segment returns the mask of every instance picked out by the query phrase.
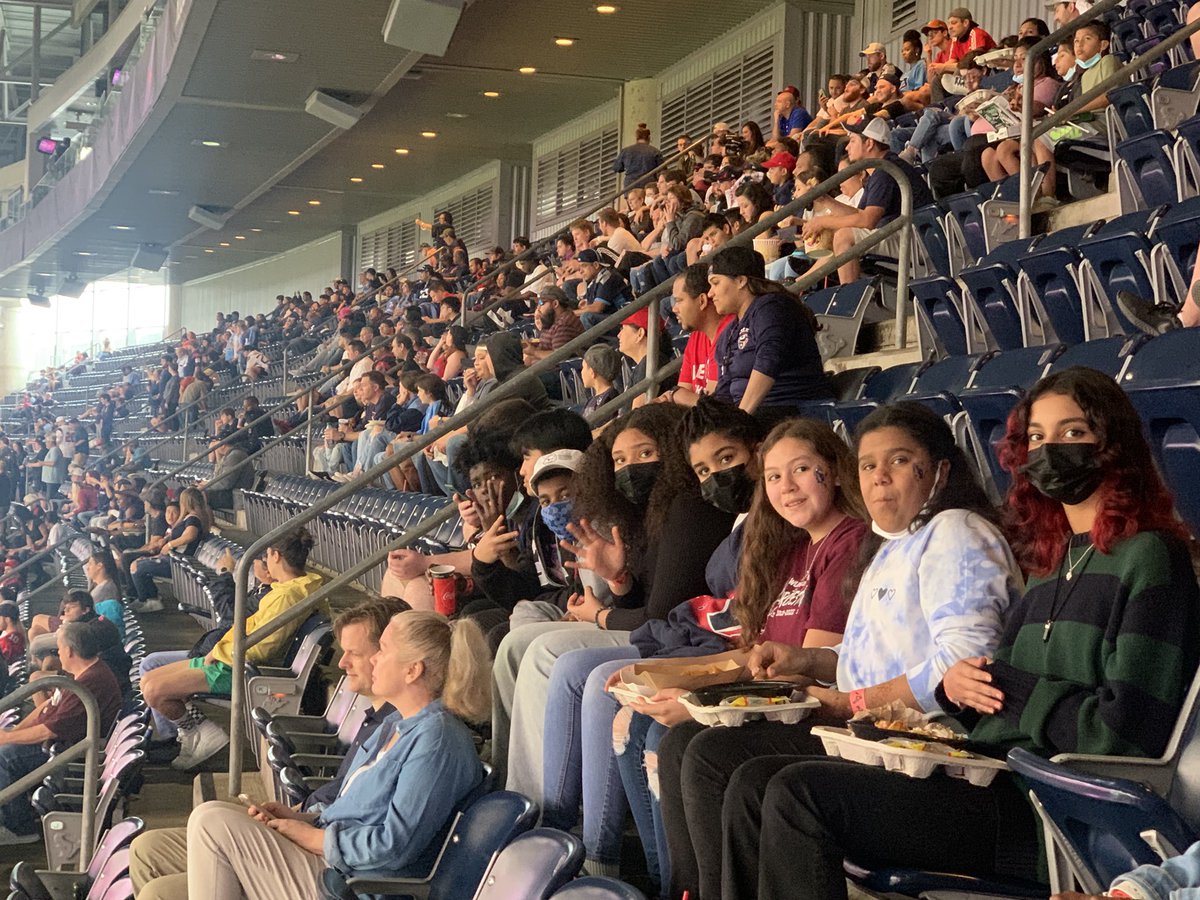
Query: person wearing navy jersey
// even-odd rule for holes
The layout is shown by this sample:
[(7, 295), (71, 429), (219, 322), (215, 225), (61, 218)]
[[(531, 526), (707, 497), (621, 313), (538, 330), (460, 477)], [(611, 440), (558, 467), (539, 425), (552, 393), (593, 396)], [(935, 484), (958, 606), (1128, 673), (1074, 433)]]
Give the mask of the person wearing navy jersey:
[(737, 317), (717, 338), (715, 356), (719, 377), (714, 395), (752, 413), (765, 408), (793, 408), (803, 401), (828, 399), (832, 396), (815, 338), (818, 327), (811, 311), (781, 285), (766, 279), (764, 260), (749, 247), (729, 246), (714, 255), (709, 274), (710, 296), (719, 315)]

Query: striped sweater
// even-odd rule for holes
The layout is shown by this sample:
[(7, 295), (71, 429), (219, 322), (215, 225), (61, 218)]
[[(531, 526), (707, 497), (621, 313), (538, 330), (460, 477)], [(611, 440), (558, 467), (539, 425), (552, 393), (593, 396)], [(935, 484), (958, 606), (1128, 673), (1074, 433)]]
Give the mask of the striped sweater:
[[(1001, 643), (989, 670), (1006, 697), (1000, 714), (981, 717), (971, 735), (974, 740), (1007, 747), (1020, 746), (1046, 756), (1062, 752), (1159, 757), (1166, 746), (1200, 655), (1200, 589), (1185, 546), (1174, 537), (1146, 531), (1119, 543), (1108, 556), (1094, 549), (1070, 582), (1062, 578), (1055, 604), (1055, 588), (1065, 570), (1030, 581), (1024, 597), (1010, 609)], [(1071, 554), (1077, 564), (1091, 545), (1087, 534), (1071, 539)], [(1046, 622), (1054, 619), (1047, 638)]]

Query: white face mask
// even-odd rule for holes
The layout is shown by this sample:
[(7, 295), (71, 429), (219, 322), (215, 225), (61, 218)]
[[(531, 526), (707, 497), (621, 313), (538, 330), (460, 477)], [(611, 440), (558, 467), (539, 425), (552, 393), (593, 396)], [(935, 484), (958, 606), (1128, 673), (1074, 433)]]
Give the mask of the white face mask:
[[(871, 525), (872, 531), (877, 535), (887, 540), (896, 540), (908, 536), (911, 532), (911, 525), (900, 531), (890, 532), (885, 530), (872, 519)], [(922, 511), (927, 508), (932, 501), (940, 485), (941, 475), (941, 463), (936, 470), (934, 482), (926, 499), (922, 506)]]

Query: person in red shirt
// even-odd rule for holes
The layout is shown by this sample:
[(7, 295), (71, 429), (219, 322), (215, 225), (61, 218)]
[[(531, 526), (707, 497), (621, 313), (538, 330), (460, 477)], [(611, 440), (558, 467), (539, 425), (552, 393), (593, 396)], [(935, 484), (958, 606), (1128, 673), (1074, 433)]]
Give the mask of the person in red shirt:
[[(0, 603), (0, 658), (4, 663), (11, 664), (16, 662), (24, 657), (27, 643), (25, 630), (20, 621), (18, 604), (6, 600)], [(8, 594), (12, 589), (4, 589), (4, 595)]]
[(957, 62), (971, 52), (985, 52), (994, 48), (996, 43), (989, 33), (974, 21), (971, 11), (965, 7), (959, 7), (952, 10), (947, 20), (947, 27), (950, 41), (948, 59), (934, 62), (930, 65), (931, 81), (946, 74), (954, 74), (957, 70)]
[[(86, 730), (86, 716), (82, 701), (72, 692), (56, 690), (49, 700), (38, 707), (10, 730), (0, 732), (0, 789), (13, 784), (50, 759), (46, 746), (56, 741), (70, 746), (82, 739)], [(94, 696), (99, 710), (98, 733), (107, 734), (122, 704), (121, 690), (111, 669), (99, 658), (100, 644), (97, 632), (90, 623), (68, 622), (56, 632), (61, 669)], [(32, 808), (27, 794), (0, 806), (0, 845), (27, 843), (39, 839)]]
[(660, 395), (657, 401), (675, 403), (685, 406), (694, 406), (701, 394), (711, 394), (717, 383), (718, 373), (714, 353), (717, 336), (735, 319), (733, 315), (723, 316), (717, 312), (708, 294), (708, 265), (698, 263), (690, 266), (674, 280), (672, 292), (674, 301), (672, 309), (682, 328), (690, 333), (684, 352), (677, 387)]

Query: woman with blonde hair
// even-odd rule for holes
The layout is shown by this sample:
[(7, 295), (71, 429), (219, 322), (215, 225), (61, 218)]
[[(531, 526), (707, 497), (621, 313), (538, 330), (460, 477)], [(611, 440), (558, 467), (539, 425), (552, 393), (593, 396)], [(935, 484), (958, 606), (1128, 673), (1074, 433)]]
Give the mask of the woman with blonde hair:
[(490, 716), (490, 659), (483, 635), (471, 619), (452, 621), (431, 611), (408, 610), (393, 617), (381, 637), (379, 652), (373, 657), (372, 692), (396, 708), (355, 756), (337, 799), (318, 814), (301, 813), (274, 803), (265, 808), (211, 800), (194, 809), (188, 821), (188, 897), (192, 900), (225, 900), (230, 897), (269, 900), (284, 896), (301, 900), (317, 900), (322, 894), (320, 883), (326, 868), (326, 885), (363, 872), (383, 877), (424, 876), (433, 866), (441, 836), (457, 810), (467, 803), (483, 782), (483, 769), (464, 719), (480, 721)]
[(157, 554), (136, 560), (131, 568), (131, 575), (136, 594), (136, 600), (132, 605), (135, 611), (139, 613), (159, 611), (163, 608), (154, 579), (168, 577), (170, 573), (169, 554), (176, 552), (183, 556), (194, 556), (201, 542), (211, 533), (212, 515), (204, 492), (196, 488), (186, 488), (179, 497), (179, 519), (171, 529)]

